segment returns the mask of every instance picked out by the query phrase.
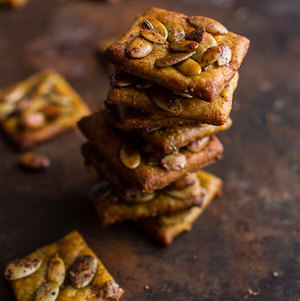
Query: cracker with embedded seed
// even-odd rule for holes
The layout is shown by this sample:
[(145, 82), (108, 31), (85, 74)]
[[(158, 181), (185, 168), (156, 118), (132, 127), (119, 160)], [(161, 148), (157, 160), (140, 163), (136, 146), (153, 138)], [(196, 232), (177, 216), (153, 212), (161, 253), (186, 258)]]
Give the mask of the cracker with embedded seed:
[[(221, 31), (222, 33), (212, 30), (211, 24), (216, 25), (217, 21), (211, 19), (205, 18), (206, 23), (202, 21), (201, 26), (207, 26), (206, 31), (212, 36), (218, 45), (225, 43), (231, 50), (230, 62), (225, 65), (219, 64), (210, 65), (212, 68), (205, 69), (200, 73), (196, 72), (191, 75), (187, 75), (173, 67), (179, 62), (177, 57), (178, 53), (173, 53), (169, 46), (169, 43), (178, 42), (186, 37), (190, 37), (191, 33), (196, 30), (197, 23), (191, 23), (186, 15), (157, 8), (151, 8), (142, 15), (139, 15), (127, 33), (109, 47), (106, 51), (106, 55), (109, 60), (117, 66), (127, 72), (158, 84), (174, 91), (183, 92), (187, 92), (196, 97), (208, 101), (214, 101), (218, 96), (239, 68), (247, 52), (250, 43), (248, 39), (244, 37), (231, 32)], [(136, 39), (141, 39), (140, 32), (144, 25), (144, 19), (158, 21), (167, 27), (169, 33), (168, 42), (163, 44), (155, 43), (150, 46), (151, 42), (147, 40), (141, 40), (141, 43), (135, 43)], [(128, 54), (128, 49), (132, 51), (132, 44), (134, 42), (134, 51), (139, 51), (138, 55), (132, 56)], [(175, 27), (181, 27), (184, 32), (182, 32)], [(176, 34), (174, 40), (174, 29)], [(175, 54), (176, 58), (172, 58)]]
[(8, 280), (12, 288), (17, 301), (47, 300), (74, 301), (86, 300), (95, 301), (100, 299), (104, 301), (113, 300), (117, 301), (122, 296), (123, 291), (118, 285), (95, 254), (87, 245), (82, 236), (76, 230), (56, 242), (37, 250), (25, 258), (27, 270), (32, 265), (31, 271), (21, 278), (14, 280), (8, 278), (8, 269), (19, 271), (15, 268), (22, 264), (22, 260), (16, 260), (7, 265), (5, 276)]
[(172, 213), (167, 215), (141, 220), (137, 222), (140, 227), (148, 234), (160, 243), (164, 245), (170, 245), (177, 236), (186, 231), (190, 231), (194, 223), (212, 201), (215, 197), (221, 193), (222, 184), (222, 180), (215, 176), (209, 173), (205, 172), (201, 170), (197, 172), (201, 184), (203, 195), (203, 201), (201, 207), (193, 207), (183, 211), (179, 212)]
[[(141, 189), (145, 192), (161, 189), (182, 176), (182, 173), (187, 172), (192, 172), (210, 164), (219, 159), (223, 152), (223, 146), (216, 136), (211, 136), (209, 143), (200, 153), (194, 153), (184, 149), (179, 151), (186, 157), (186, 165), (179, 170), (166, 170), (160, 165), (155, 165), (149, 164), (145, 154), (140, 150), (142, 153), (142, 159), (140, 163), (136, 168), (132, 169), (127, 168), (120, 160), (120, 150), (123, 144), (130, 143), (128, 137), (112, 128), (106, 121), (105, 115), (105, 111), (100, 111), (90, 116), (83, 118), (79, 123), (79, 127), (83, 133), (96, 150), (125, 178), (139, 189)], [(134, 140), (134, 144), (138, 149), (142, 146), (136, 138)]]
[(54, 137), (59, 134), (72, 129), (76, 129), (76, 123), (80, 118), (89, 114), (90, 112), (87, 106), (80, 97), (62, 77), (54, 71), (50, 70), (44, 70), (6, 89), (0, 90), (0, 127), (6, 136), (16, 145), (21, 149), (28, 148)]

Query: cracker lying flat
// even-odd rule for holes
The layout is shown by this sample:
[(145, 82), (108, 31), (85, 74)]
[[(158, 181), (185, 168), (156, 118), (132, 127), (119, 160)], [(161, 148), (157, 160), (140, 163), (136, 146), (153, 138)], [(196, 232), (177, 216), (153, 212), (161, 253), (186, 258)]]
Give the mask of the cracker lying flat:
[[(39, 294), (44, 296), (45, 299), (37, 299), (37, 300), (78, 301), (84, 300), (97, 301), (97, 300), (116, 301), (122, 296), (123, 291), (114, 280), (102, 263), (88, 246), (80, 234), (76, 230), (55, 243), (44, 247), (30, 254), (27, 258), (25, 264), (25, 269), (32, 267), (34, 272), (26, 277), (20, 278), (16, 280), (11, 280), (19, 275), (19, 268), (22, 264), (22, 260), (15, 261), (7, 265), (5, 275), (10, 283), (17, 301), (32, 301)], [(86, 271), (85, 276), (81, 277), (78, 268), (76, 271), (76, 261), (84, 262), (87, 265), (82, 269)], [(39, 266), (34, 266), (34, 262), (39, 262)], [(49, 292), (48, 299), (45, 297)]]
[[(114, 104), (115, 105), (119, 104), (153, 114), (165, 116), (176, 117), (182, 119), (194, 120), (209, 124), (220, 125), (224, 124), (227, 120), (230, 114), (232, 107), (233, 94), (237, 86), (239, 76), (237, 72), (235, 75), (225, 88), (221, 92), (220, 94), (214, 102), (210, 103), (197, 98), (185, 98), (174, 94), (169, 90), (156, 86), (145, 89), (139, 89), (130, 86), (121, 88), (111, 87), (107, 96), (106, 104), (110, 105)], [(170, 100), (175, 101), (180, 105), (181, 109), (173, 112), (171, 111), (163, 110), (154, 103), (151, 97), (151, 89), (156, 89), (162, 96), (166, 103)]]
[(80, 118), (89, 114), (90, 112), (88, 108), (77, 93), (71, 87), (59, 74), (51, 70), (46, 70), (32, 76), (25, 80), (16, 84), (13, 86), (0, 91), (0, 127), (6, 136), (20, 148), (24, 149), (47, 140), (59, 134), (71, 129), (76, 129), (76, 123)]
[[(131, 43), (136, 37), (140, 37), (141, 30), (145, 25), (144, 19), (150, 20), (154, 19), (159, 21), (165, 25), (169, 22), (175, 23), (182, 27), (187, 38), (196, 28), (189, 21), (189, 16), (157, 8), (151, 8), (143, 14), (138, 16), (133, 24), (126, 34), (114, 43), (107, 49), (106, 54), (109, 60), (120, 68), (127, 72), (155, 83), (174, 91), (187, 92), (196, 97), (209, 101), (215, 100), (239, 68), (250, 44), (248, 39), (242, 36), (229, 32), (225, 32), (225, 34), (212, 34), (215, 40), (217, 45), (226, 44), (230, 49), (232, 54), (230, 60), (226, 65), (220, 66), (214, 64), (209, 68), (197, 75), (189, 76), (185, 75), (173, 66), (165, 67), (156, 67), (157, 60), (163, 58), (172, 53), (169, 46), (170, 42), (162, 43), (156, 43), (152, 45), (153, 50), (151, 52), (151, 43), (142, 39), (133, 49), (137, 53), (142, 49), (151, 53), (141, 58), (132, 58), (128, 52)], [(216, 20), (210, 20), (214, 23), (218, 23)], [(206, 27), (207, 32), (213, 32)], [(170, 36), (170, 30), (168, 35)], [(184, 37), (178, 38), (183, 39)]]
[[(83, 133), (96, 150), (124, 177), (135, 186), (145, 192), (162, 189), (170, 183), (181, 177), (183, 173), (195, 171), (214, 162), (219, 159), (223, 151), (223, 145), (215, 136), (211, 136), (210, 140), (206, 147), (201, 151), (196, 154), (185, 149), (180, 150), (181, 157), (185, 157), (185, 165), (176, 170), (169, 170), (161, 165), (150, 165), (144, 153), (140, 149), (140, 145), (136, 138), (132, 141), (122, 133), (117, 132), (106, 123), (104, 110), (99, 112), (84, 118), (79, 123), (79, 127)], [(129, 168), (124, 165), (120, 159), (121, 151), (126, 144), (135, 149), (141, 154), (141, 162), (134, 168)], [(161, 162), (165, 158), (165, 157), (159, 161)]]
[(193, 224), (203, 212), (206, 208), (217, 195), (220, 194), (222, 186), (222, 180), (215, 176), (209, 173), (205, 172), (201, 170), (197, 172), (199, 179), (203, 189), (203, 202), (201, 207), (194, 207), (180, 212), (162, 216), (141, 220), (137, 222), (140, 227), (148, 234), (160, 243), (164, 245), (170, 245), (173, 241), (175, 237), (186, 231), (190, 231)]

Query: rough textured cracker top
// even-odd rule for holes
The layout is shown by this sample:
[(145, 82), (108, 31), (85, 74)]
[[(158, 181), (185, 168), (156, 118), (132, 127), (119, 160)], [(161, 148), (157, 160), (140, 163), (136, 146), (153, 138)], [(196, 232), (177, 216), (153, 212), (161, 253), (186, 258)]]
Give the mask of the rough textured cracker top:
[(139, 36), (140, 29), (144, 18), (154, 17), (165, 24), (168, 21), (172, 21), (181, 25), (184, 29), (187, 35), (196, 29), (188, 22), (188, 16), (178, 13), (172, 12), (157, 8), (150, 8), (144, 15), (138, 16), (135, 22), (126, 34), (108, 48), (106, 52), (106, 56), (110, 61), (126, 71), (135, 75), (157, 83), (172, 90), (183, 92), (187, 89), (190, 94), (208, 101), (213, 101), (220, 93), (227, 83), (234, 75), (240, 66), (244, 57), (246, 54), (250, 43), (248, 39), (242, 36), (229, 32), (225, 35), (213, 35), (218, 44), (224, 43), (228, 44), (232, 51), (232, 59), (228, 66), (214, 67), (207, 71), (202, 72), (198, 75), (190, 77), (184, 75), (173, 67), (159, 68), (155, 67), (155, 61), (169, 54), (168, 44), (155, 44), (152, 52), (144, 58), (138, 59), (129, 58), (126, 54), (126, 50), (127, 46), (135, 37)]

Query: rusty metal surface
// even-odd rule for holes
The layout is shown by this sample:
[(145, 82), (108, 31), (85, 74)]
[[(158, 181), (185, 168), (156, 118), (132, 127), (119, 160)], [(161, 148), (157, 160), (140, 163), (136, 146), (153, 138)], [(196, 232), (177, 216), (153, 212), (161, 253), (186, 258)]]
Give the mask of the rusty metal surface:
[[(192, 15), (208, 15), (222, 22), (233, 31), (246, 35), (252, 42), (249, 53), (241, 69), (239, 87), (235, 95), (234, 109), (232, 115), (234, 122), (232, 129), (219, 135), (225, 144), (224, 160), (208, 169), (225, 179), (224, 195), (215, 202), (196, 223), (192, 232), (181, 236), (170, 248), (160, 247), (146, 237), (133, 225), (127, 224), (114, 226), (106, 230), (100, 230), (92, 206), (87, 197), (88, 182), (78, 147), (84, 139), (78, 133), (70, 133), (39, 146), (37, 150), (48, 155), (52, 162), (51, 168), (43, 173), (29, 173), (22, 170), (16, 164), (20, 154), (4, 139), (0, 140), (1, 163), (0, 168), (0, 271), (8, 260), (25, 255), (39, 247), (52, 242), (74, 229), (78, 229), (125, 290), (124, 301), (131, 300), (220, 300), (224, 301), (259, 300), (298, 301), (300, 297), (300, 120), (299, 28), (300, 24), (300, 4), (298, 0), (282, 1), (236, 1), (232, 0), (212, 1), (157, 1), (150, 4)], [(4, 87), (45, 67), (53, 67), (63, 74), (90, 105), (94, 111), (105, 97), (109, 83), (107, 76), (94, 52), (98, 40), (123, 33), (138, 12), (144, 11), (149, 5), (148, 1), (122, 1), (116, 4), (98, 1), (54, 0), (32, 0), (25, 9), (17, 12), (6, 10), (0, 10), (0, 87)], [(9, 287), (1, 276), (0, 281), (0, 300), (12, 301), (13, 297)], [(149, 284), (149, 291), (143, 288)]]

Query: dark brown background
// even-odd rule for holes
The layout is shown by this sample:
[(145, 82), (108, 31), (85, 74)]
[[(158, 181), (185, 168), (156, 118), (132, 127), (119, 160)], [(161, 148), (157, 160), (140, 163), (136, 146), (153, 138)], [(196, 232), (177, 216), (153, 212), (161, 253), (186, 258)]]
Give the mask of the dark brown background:
[[(168, 248), (158, 246), (131, 224), (118, 225), (105, 230), (100, 230), (91, 204), (87, 196), (89, 185), (78, 147), (84, 140), (78, 132), (67, 134), (35, 148), (50, 157), (52, 165), (48, 171), (41, 173), (28, 173), (18, 168), (17, 163), (20, 154), (4, 139), (0, 141), (1, 162), (0, 189), (1, 196), (0, 219), (0, 267), (3, 272), (5, 262), (27, 254), (37, 248), (56, 240), (74, 229), (78, 229), (101, 258), (109, 270), (126, 291), (123, 300), (198, 300), (220, 300), (224, 301), (263, 300), (296, 301), (300, 299), (300, 184), (300, 104), (299, 100), (300, 72), (299, 56), (300, 46), (299, 28), (300, 24), (300, 0), (280, 1), (237, 1), (231, 0), (191, 1), (123, 1), (117, 4), (99, 1), (61, 0), (32, 0), (25, 9), (17, 12), (6, 10), (0, 10), (0, 87), (5, 87), (45, 67), (53, 67), (63, 74), (90, 105), (94, 111), (104, 99), (109, 85), (108, 77), (95, 54), (95, 46), (98, 40), (123, 33), (133, 20), (135, 14), (144, 11), (150, 4), (192, 15), (207, 15), (221, 21), (231, 30), (249, 37), (252, 44), (240, 72), (240, 83), (236, 93), (232, 116), (234, 124), (231, 130), (220, 135), (225, 146), (224, 160), (209, 168), (225, 180), (224, 196), (216, 201), (197, 222), (192, 232), (181, 236)], [(0, 300), (13, 300), (13, 296), (5, 280), (0, 277)], [(249, 296), (248, 289), (258, 292), (258, 296)], [(151, 286), (148, 291), (144, 290), (145, 285)], [(274, 278), (273, 272), (278, 272), (279, 276)]]

